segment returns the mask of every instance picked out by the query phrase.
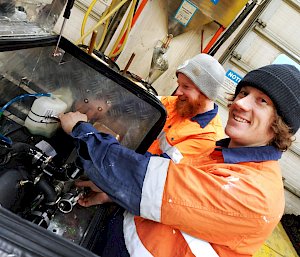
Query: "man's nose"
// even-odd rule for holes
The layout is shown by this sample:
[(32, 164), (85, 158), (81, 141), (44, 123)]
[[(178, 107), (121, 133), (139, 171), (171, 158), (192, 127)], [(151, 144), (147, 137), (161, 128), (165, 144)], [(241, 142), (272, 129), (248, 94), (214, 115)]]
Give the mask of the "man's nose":
[(176, 90), (174, 95), (176, 96), (180, 96), (184, 94), (183, 93), (180, 88), (179, 86), (177, 89), (178, 90)]
[(235, 104), (241, 109), (246, 110), (244, 111), (249, 111), (252, 107), (254, 103), (252, 98), (251, 95), (246, 95), (248, 96), (244, 96), (244, 97), (239, 99), (235, 101)]

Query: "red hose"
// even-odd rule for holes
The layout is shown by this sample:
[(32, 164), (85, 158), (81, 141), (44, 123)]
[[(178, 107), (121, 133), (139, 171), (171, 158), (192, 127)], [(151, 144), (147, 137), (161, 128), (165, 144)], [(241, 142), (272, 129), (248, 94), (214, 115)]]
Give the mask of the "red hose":
[[(143, 10), (145, 6), (148, 1), (149, 0), (142, 0), (142, 1), (133, 17), (131, 27), (132, 28), (140, 15)], [(123, 42), (124, 41), (127, 30), (126, 30), (123, 35), (119, 43), (118, 44), (118, 48), (117, 46), (113, 53), (114, 54), (118, 51)]]
[(225, 30), (225, 26), (224, 28), (221, 24), (219, 29), (218, 29), (213, 37), (207, 45), (203, 51), (203, 53), (208, 53), (208, 52), (213, 45), (217, 40), (218, 38), (222, 33)]

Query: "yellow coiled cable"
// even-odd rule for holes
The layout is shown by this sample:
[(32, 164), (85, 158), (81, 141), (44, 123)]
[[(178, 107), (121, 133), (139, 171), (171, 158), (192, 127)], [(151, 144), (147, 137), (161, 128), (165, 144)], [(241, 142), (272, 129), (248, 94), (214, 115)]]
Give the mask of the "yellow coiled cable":
[(115, 7), (98, 21), (98, 23), (91, 28), (78, 39), (75, 43), (77, 45), (81, 43), (85, 38), (100, 26), (101, 26), (103, 22), (114, 14), (122, 5), (128, 1), (129, 0), (123, 0)]

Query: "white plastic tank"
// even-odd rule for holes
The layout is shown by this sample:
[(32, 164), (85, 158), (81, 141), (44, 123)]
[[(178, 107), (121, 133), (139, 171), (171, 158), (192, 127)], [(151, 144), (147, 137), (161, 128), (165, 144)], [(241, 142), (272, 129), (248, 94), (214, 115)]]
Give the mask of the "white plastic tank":
[(31, 133), (35, 135), (39, 135), (47, 137), (51, 137), (60, 126), (59, 120), (57, 118), (59, 114), (65, 112), (67, 109), (67, 104), (59, 98), (53, 96), (49, 97), (43, 96), (35, 100), (27, 117), (24, 125)]

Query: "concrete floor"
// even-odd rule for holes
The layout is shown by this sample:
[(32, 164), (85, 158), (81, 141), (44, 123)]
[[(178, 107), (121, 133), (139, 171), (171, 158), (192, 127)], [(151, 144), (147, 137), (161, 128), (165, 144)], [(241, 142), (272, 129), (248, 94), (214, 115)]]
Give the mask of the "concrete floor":
[(298, 257), (297, 253), (294, 248), (287, 235), (281, 223), (279, 223), (277, 227), (274, 230), (272, 234), (266, 241), (256, 254), (252, 256), (254, 257)]

